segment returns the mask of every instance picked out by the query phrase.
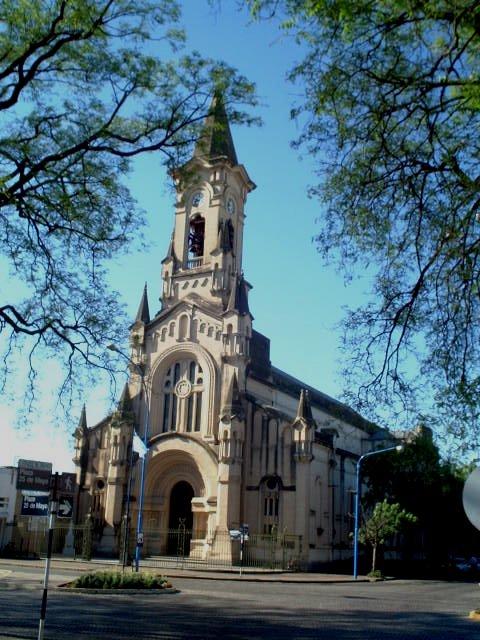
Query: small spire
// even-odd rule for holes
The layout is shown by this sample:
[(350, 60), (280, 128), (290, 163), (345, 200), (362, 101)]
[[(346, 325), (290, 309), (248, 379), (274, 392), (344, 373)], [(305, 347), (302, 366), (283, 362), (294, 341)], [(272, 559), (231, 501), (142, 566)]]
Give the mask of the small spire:
[(176, 258), (174, 248), (174, 233), (172, 232), (169, 246), (166, 258), (170, 258), (171, 259), (176, 260)]
[(234, 232), (233, 225), (230, 219), (225, 221), (226, 222), (220, 221), (219, 247), (225, 254), (233, 250), (233, 238)]
[(236, 307), (237, 295), (238, 285), (237, 276), (235, 275), (230, 293), (226, 311), (232, 312), (230, 311), (236, 311)]
[(84, 402), (81, 412), (77, 428), (74, 433), (75, 438), (76, 437), (80, 437), (85, 434), (88, 430), (86, 414), (86, 406)]
[(144, 289), (140, 303), (135, 320), (135, 322), (141, 322), (145, 324), (148, 324), (150, 320), (150, 315), (149, 310), (147, 288), (147, 283), (145, 283)]
[(234, 166), (238, 164), (237, 156), (235, 150), (223, 99), (219, 92), (215, 92), (203, 130), (197, 142), (194, 153), (194, 157), (204, 157), (210, 160), (225, 158)]
[(232, 376), (227, 394), (225, 401), (225, 409), (233, 413), (238, 413), (242, 411), (241, 397), (239, 388), (237, 375), (235, 371)]
[(86, 430), (87, 428), (86, 408), (85, 402), (82, 408), (78, 426), (83, 430)]
[(296, 418), (304, 421), (307, 423), (313, 423), (313, 417), (310, 402), (308, 390), (301, 389), (299, 403)]
[(118, 403), (117, 408), (118, 412), (123, 416), (124, 416), (132, 411), (131, 400), (128, 383), (125, 383), (120, 399)]
[(251, 315), (250, 312), (248, 302), (248, 286), (243, 276), (243, 275), (239, 277), (235, 275), (227, 306), (227, 311), (236, 311), (241, 315)]

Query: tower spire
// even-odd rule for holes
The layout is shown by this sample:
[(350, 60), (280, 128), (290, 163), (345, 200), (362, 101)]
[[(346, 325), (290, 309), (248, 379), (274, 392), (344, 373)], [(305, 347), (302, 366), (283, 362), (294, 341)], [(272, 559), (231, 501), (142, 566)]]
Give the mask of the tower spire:
[(196, 145), (194, 153), (194, 157), (203, 157), (209, 160), (223, 159), (227, 159), (233, 166), (238, 165), (238, 161), (223, 100), (221, 94), (217, 91), (214, 95), (210, 106), (209, 113), (206, 119), (203, 130)]
[(135, 322), (141, 322), (147, 325), (150, 320), (150, 315), (148, 301), (147, 287), (147, 283), (145, 283), (143, 292), (139, 307), (136, 315)]

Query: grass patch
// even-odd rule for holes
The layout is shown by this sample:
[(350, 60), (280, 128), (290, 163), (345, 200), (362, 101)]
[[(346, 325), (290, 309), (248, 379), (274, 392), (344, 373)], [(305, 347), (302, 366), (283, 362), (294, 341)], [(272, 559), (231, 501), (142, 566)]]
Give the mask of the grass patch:
[(167, 577), (156, 574), (143, 572), (137, 573), (122, 573), (118, 571), (98, 571), (85, 574), (79, 577), (70, 584), (70, 588), (107, 589), (160, 589), (169, 588), (172, 586)]
[(367, 578), (368, 578), (372, 581), (383, 581), (384, 577), (381, 571), (379, 570), (374, 570), (376, 571), (371, 571), (367, 574)]

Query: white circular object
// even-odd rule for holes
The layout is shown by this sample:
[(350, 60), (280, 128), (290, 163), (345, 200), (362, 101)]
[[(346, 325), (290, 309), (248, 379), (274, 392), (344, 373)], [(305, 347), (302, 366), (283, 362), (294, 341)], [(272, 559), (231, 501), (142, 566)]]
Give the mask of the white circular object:
[(480, 468), (476, 468), (468, 477), (465, 483), (463, 491), (463, 505), (466, 515), (473, 526), (480, 530)]
[(189, 396), (191, 392), (192, 388), (190, 381), (183, 379), (178, 382), (175, 388), (175, 392), (178, 398), (185, 398)]

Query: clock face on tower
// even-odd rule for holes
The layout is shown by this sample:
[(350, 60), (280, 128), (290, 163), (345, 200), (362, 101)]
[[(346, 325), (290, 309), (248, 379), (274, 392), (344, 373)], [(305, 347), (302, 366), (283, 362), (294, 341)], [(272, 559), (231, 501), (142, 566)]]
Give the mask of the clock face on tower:
[(227, 202), (227, 211), (231, 216), (235, 211), (235, 203), (233, 199), (234, 198), (229, 198)]
[(204, 198), (203, 194), (200, 190), (193, 195), (192, 202), (192, 206), (194, 207), (198, 207), (203, 202), (203, 198)]

